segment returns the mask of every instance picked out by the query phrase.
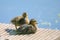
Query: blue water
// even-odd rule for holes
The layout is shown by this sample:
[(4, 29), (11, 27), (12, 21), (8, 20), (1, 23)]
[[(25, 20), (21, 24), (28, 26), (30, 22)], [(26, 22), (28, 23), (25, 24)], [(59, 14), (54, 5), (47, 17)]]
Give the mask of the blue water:
[(38, 27), (43, 28), (56, 29), (60, 30), (60, 0), (0, 0), (0, 23), (10, 23), (10, 20), (15, 17), (17, 16), (21, 16), (23, 12), (27, 12), (30, 20), (31, 19), (33, 18), (36, 19), (38, 23)]

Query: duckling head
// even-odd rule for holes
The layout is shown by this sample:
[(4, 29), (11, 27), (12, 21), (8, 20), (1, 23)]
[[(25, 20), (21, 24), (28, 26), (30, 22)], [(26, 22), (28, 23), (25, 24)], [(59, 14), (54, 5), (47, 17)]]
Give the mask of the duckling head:
[(24, 17), (24, 18), (28, 16), (26, 12), (24, 12), (22, 16)]
[(35, 19), (31, 19), (29, 24), (34, 25), (32, 26), (36, 26), (37, 25), (37, 21)]

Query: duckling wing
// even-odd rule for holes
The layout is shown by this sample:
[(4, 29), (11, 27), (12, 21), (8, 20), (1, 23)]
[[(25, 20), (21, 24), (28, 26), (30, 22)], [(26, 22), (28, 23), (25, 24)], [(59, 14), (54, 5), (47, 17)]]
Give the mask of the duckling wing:
[(20, 25), (26, 24), (26, 22), (25, 18), (22, 18), (18, 21)]
[(36, 28), (31, 25), (27, 25), (23, 27), (23, 31), (27, 31), (25, 32), (29, 34), (31, 33), (35, 33), (36, 32)]
[(31, 33), (35, 33), (36, 31), (35, 27), (31, 26), (33, 25), (24, 24), (24, 26), (23, 24), (21, 28), (18, 29), (21, 30), (22, 33), (26, 33), (30, 34)]
[(17, 22), (22, 18), (22, 16), (18, 16), (14, 18), (11, 20), (11, 23), (15, 24)]

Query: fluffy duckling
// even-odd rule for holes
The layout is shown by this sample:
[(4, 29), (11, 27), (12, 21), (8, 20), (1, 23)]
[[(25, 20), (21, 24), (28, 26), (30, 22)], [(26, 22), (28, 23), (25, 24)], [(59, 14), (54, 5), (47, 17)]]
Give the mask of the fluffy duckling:
[(35, 19), (31, 19), (29, 24), (25, 24), (21, 26), (23, 27), (19, 28), (18, 27), (18, 31), (23, 32), (21, 33), (26, 33), (30, 34), (31, 33), (35, 33), (37, 30), (37, 23)]
[(23, 16), (18, 16), (12, 19), (11, 22), (11, 23), (15, 25), (16, 30), (17, 30), (17, 26), (20, 26), (24, 24), (29, 24), (29, 21), (28, 16), (26, 12), (25, 12), (21, 15)]

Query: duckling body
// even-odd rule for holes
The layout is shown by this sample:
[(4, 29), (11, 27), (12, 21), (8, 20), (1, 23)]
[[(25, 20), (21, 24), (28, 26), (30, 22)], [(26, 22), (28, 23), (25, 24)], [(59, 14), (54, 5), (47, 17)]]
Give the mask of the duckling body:
[[(32, 20), (31, 19), (30, 24), (25, 24), (21, 26), (23, 27), (19, 28), (18, 27), (18, 31), (23, 32), (21, 33), (26, 33), (31, 34), (29, 33), (34, 33), (38, 30), (37, 29), (35, 21)], [(32, 22), (32, 23), (31, 24), (31, 22)], [(32, 24), (33, 23), (35, 24)]]
[(25, 13), (24, 12), (22, 16), (18, 16), (12, 19), (11, 21), (15, 26), (16, 30), (18, 25), (19, 26), (20, 26), (24, 24), (29, 24), (29, 22), (28, 15)]
[(16, 26), (17, 26), (21, 25), (17, 22), (22, 18), (24, 18), (22, 16), (18, 16), (14, 18), (10, 21)]
[(35, 26), (31, 25), (27, 25), (25, 26), (24, 24), (23, 28), (23, 32), (30, 34), (30, 33), (34, 33), (38, 30), (37, 29)]

